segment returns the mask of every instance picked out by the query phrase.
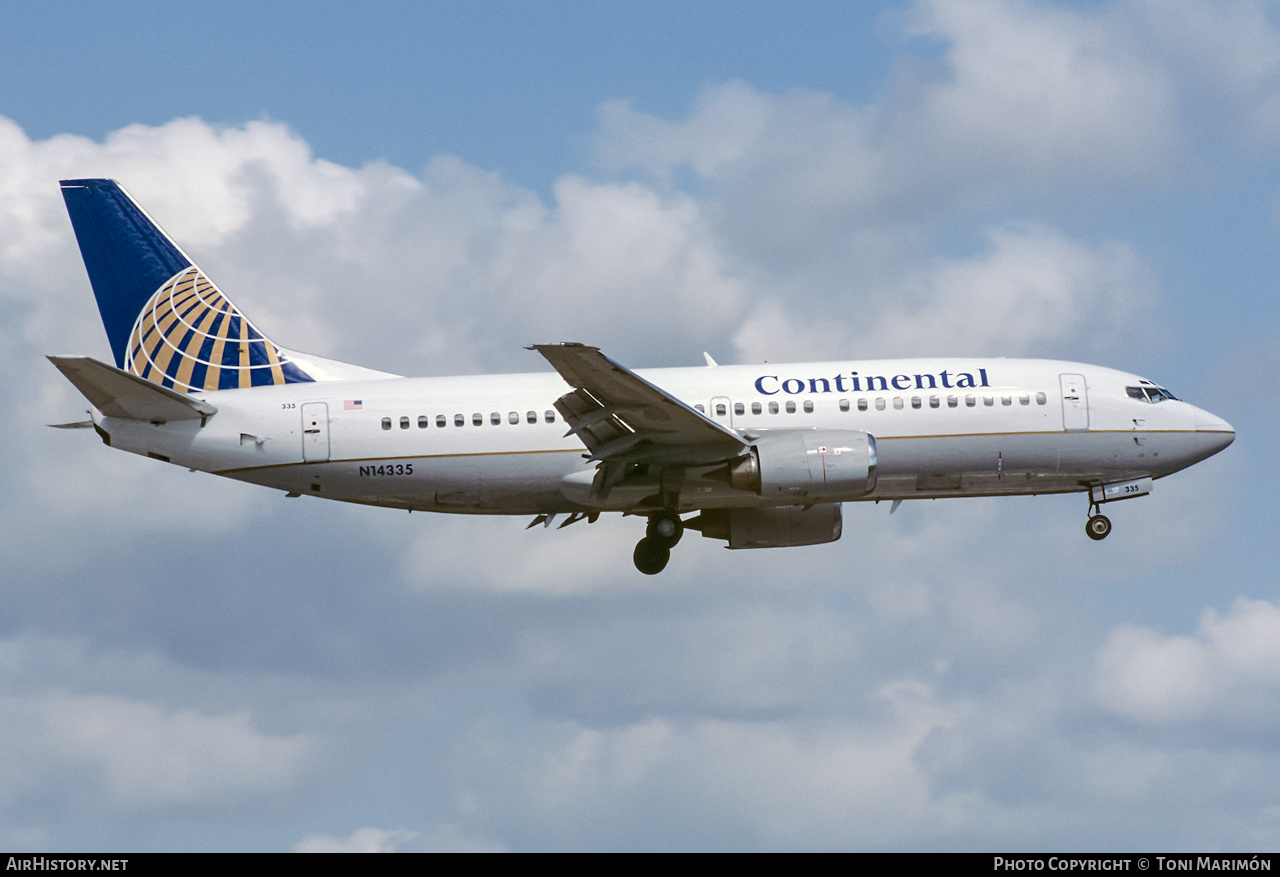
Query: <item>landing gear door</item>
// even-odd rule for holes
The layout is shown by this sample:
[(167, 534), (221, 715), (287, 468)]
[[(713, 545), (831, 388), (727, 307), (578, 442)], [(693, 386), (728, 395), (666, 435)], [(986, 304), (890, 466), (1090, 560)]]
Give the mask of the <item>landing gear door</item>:
[(1068, 432), (1089, 430), (1089, 418), (1086, 381), (1084, 375), (1074, 374), (1060, 374), (1060, 381), (1064, 430)]
[(328, 461), (330, 453), (329, 436), (329, 422), (326, 403), (318, 402), (316, 403), (306, 403), (301, 406), (303, 441), (303, 462), (315, 462)]

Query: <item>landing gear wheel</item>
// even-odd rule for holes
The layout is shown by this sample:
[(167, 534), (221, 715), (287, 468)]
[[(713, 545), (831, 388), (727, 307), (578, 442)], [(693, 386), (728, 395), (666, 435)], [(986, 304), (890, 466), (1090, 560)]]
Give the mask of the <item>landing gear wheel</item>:
[(638, 571), (646, 575), (656, 575), (664, 569), (670, 558), (670, 548), (661, 541), (653, 537), (645, 537), (638, 542), (633, 554), (633, 560)]
[(1106, 538), (1111, 531), (1112, 525), (1109, 519), (1105, 515), (1097, 514), (1089, 518), (1086, 524), (1086, 532), (1089, 537), (1095, 541), (1099, 541)]
[(649, 516), (646, 537), (659, 542), (669, 550), (678, 544), (683, 534), (684, 527), (682, 521), (674, 512), (662, 512)]

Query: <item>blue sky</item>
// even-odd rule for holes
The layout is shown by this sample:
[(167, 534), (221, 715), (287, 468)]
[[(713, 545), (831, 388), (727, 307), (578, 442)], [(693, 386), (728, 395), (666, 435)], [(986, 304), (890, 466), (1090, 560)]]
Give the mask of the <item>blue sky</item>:
[(744, 77), (765, 90), (815, 89), (858, 100), (872, 95), (887, 74), (890, 51), (904, 43), (874, 4), (656, 3), (377, 3), (359, 8), (338, 2), (260, 6), (232, 3), (184, 3), (179, 14), (161, 4), (132, 3), (109, 9), (86, 3), (57, 12), (21, 9), (5, 13), (3, 91), (10, 116), (36, 138), (71, 131), (97, 137), (128, 123), (159, 124), (193, 114), (218, 125), (267, 118), (285, 122), (305, 137), (319, 156), (351, 166), (380, 158), (415, 171), (439, 153), (455, 154), (524, 185), (544, 189), (558, 176), (583, 165), (597, 107), (602, 102), (625, 97), (647, 111), (678, 116), (702, 85)]
[[(1276, 414), (1261, 391), (1279, 366), (1280, 20), (1272, 3), (926, 0), (888, 4), (271, 4), (80, 4), (0, 11), (0, 392), (10, 412), (0, 504), (0, 845), (11, 850), (327, 849), (1273, 849), (1279, 846), (1280, 597), (1276, 595)], [(1240, 436), (1228, 451), (1115, 508), (1116, 532), (1103, 544), (1085, 539), (1080, 496), (846, 507), (843, 540), (811, 549), (735, 553), (686, 537), (664, 575), (646, 580), (632, 569), (633, 519), (527, 533), (522, 520), (433, 517), (299, 500), (113, 452), (83, 433), (44, 427), (80, 417), (84, 402), (42, 355), (109, 352), (55, 183), (60, 177), (117, 177), (259, 325), (286, 346), (412, 375), (538, 370), (527, 343), (580, 339), (635, 367), (723, 362), (931, 355), (1040, 356), (1100, 363), (1144, 374), (1232, 422)]]

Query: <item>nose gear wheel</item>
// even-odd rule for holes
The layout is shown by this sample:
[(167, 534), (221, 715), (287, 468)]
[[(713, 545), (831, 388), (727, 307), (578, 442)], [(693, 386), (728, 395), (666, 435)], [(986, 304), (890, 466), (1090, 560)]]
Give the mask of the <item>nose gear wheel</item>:
[(1089, 518), (1086, 524), (1086, 532), (1089, 537), (1095, 541), (1099, 541), (1106, 538), (1111, 533), (1112, 525), (1109, 518), (1101, 514), (1095, 514)]

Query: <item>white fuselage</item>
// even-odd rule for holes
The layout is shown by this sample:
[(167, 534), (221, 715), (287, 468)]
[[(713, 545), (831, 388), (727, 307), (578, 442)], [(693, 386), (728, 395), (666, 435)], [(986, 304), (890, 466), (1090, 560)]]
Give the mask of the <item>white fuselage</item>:
[[(747, 439), (778, 429), (854, 429), (874, 435), (879, 454), (874, 491), (836, 499), (893, 499), (1083, 491), (1093, 484), (1172, 474), (1223, 449), (1235, 436), (1228, 423), (1184, 401), (1132, 399), (1125, 388), (1152, 385), (1131, 374), (1079, 363), (1038, 360), (931, 359), (654, 369), (637, 374)], [(590, 500), (584, 487), (595, 467), (552, 405), (569, 388), (556, 373), (314, 382), (203, 394), (219, 411), (205, 422), (187, 421), (159, 425), (113, 418), (99, 418), (113, 446), (198, 469), (299, 494), (399, 508), (461, 513), (512, 514), (624, 509), (656, 490), (678, 496), (679, 510), (773, 504), (699, 470), (640, 471), (602, 501)]]

